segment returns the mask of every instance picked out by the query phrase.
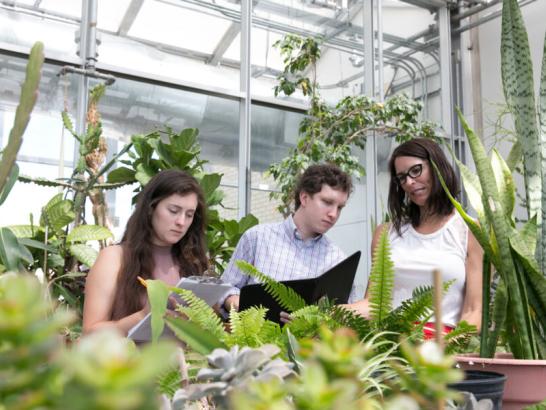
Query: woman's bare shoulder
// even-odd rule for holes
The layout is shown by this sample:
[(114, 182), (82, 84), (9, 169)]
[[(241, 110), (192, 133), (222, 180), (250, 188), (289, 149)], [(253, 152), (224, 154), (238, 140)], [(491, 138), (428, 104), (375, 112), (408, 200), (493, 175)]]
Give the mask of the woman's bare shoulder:
[(104, 248), (100, 251), (94, 264), (90, 271), (89, 276), (113, 276), (113, 272), (116, 277), (122, 264), (123, 254), (123, 248), (119, 245), (112, 245)]

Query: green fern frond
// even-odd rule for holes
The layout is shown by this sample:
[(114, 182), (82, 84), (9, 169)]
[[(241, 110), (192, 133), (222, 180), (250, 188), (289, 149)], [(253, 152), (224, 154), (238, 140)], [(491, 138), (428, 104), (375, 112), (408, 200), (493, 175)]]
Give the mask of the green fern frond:
[(187, 306), (178, 305), (177, 310), (187, 316), (189, 320), (196, 323), (204, 330), (221, 340), (225, 337), (225, 331), (222, 322), (216, 313), (205, 301), (198, 297), (190, 290), (178, 288), (174, 288), (173, 291), (182, 297)]
[(268, 309), (261, 307), (253, 307), (241, 312), (236, 312), (233, 308), (230, 312), (230, 318), (231, 334), (226, 334), (224, 341), (229, 348), (235, 345), (243, 346), (256, 347), (262, 345), (260, 337), (262, 328), (266, 321), (265, 316)]
[(157, 388), (159, 393), (167, 395), (170, 398), (172, 398), (175, 392), (180, 388), (182, 380), (181, 374), (178, 368), (174, 367), (158, 377), (157, 384)]
[(330, 315), (334, 321), (338, 323), (342, 327), (347, 327), (355, 331), (360, 339), (365, 339), (374, 329), (371, 321), (356, 313), (341, 306), (337, 305), (331, 309)]
[(445, 350), (446, 354), (452, 354), (456, 352), (460, 352), (462, 350), (467, 346), (470, 341), (471, 337), (476, 334), (477, 330), (476, 326), (472, 325), (465, 321), (460, 321), (454, 329), (450, 332), (444, 336)]
[(322, 310), (318, 305), (310, 305), (296, 311), (291, 314), (292, 318), (292, 321), (285, 325), (296, 338), (305, 337), (316, 335), (321, 325), (330, 320), (329, 315)]
[(392, 295), (394, 284), (394, 265), (390, 256), (390, 248), (388, 236), (388, 228), (386, 224), (381, 233), (378, 244), (374, 252), (372, 268), (370, 275), (369, 298), (370, 315), (376, 322), (380, 323), (388, 316), (392, 309)]
[(239, 259), (236, 263), (237, 267), (244, 273), (254, 278), (263, 283), (266, 291), (279, 303), (281, 307), (289, 312), (294, 312), (306, 306), (305, 300), (296, 292), (292, 289), (278, 282), (259, 271), (252, 265), (247, 262)]

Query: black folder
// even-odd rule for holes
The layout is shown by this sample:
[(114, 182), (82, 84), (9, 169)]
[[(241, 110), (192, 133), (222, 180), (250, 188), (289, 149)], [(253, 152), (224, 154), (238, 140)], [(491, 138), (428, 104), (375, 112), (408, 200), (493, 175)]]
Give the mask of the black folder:
[[(336, 304), (340, 304), (347, 303), (352, 287), (361, 254), (360, 250), (353, 254), (332, 267), (316, 278), (285, 281), (280, 282), (296, 291), (306, 302), (308, 305), (317, 303), (319, 299), (325, 296), (331, 301)], [(263, 284), (253, 284), (244, 286), (241, 290), (240, 295), (239, 312), (254, 306), (262, 306), (268, 309), (266, 316), (267, 319), (275, 322), (280, 323), (280, 312), (284, 310), (274, 298), (268, 293), (267, 293)]]

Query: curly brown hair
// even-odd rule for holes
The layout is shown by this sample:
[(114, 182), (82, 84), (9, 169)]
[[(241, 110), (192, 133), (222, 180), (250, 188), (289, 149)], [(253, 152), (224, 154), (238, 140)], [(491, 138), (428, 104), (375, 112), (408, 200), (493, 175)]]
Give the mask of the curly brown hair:
[(352, 191), (353, 185), (350, 175), (343, 171), (337, 166), (333, 164), (327, 163), (325, 164), (317, 164), (309, 166), (298, 180), (296, 187), (294, 191), (295, 211), (301, 206), (300, 195), (303, 192), (313, 195), (321, 191), (324, 183), (334, 189), (350, 194)]

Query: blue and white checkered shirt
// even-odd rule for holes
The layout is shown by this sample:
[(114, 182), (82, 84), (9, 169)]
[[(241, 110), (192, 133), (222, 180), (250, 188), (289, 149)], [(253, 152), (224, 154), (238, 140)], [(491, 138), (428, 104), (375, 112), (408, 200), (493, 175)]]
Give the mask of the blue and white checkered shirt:
[[(235, 265), (235, 261), (242, 259), (253, 265), (260, 271), (278, 281), (314, 278), (320, 275), (328, 269), (345, 258), (345, 254), (324, 235), (320, 235), (314, 238), (304, 241), (298, 231), (292, 217), (290, 215), (286, 220), (280, 223), (262, 224), (255, 226), (247, 231), (241, 238), (230, 261), (221, 278), (225, 282), (233, 285), (232, 290), (224, 295), (220, 303), (221, 307), (228, 296), (240, 293), (240, 288), (248, 284), (257, 283), (256, 279), (241, 272)], [(350, 304), (358, 299), (355, 293), (354, 282), (349, 299)]]

